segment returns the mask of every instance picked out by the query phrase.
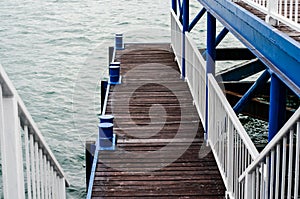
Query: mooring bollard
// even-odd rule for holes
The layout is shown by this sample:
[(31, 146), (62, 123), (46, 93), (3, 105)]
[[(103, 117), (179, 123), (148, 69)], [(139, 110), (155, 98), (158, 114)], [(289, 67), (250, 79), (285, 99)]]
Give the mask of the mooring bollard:
[(110, 83), (113, 84), (118, 84), (120, 81), (120, 62), (112, 62), (109, 67)]
[(115, 34), (115, 49), (118, 50), (123, 50), (124, 49), (123, 34), (124, 33), (119, 33)]
[(97, 118), (99, 118), (100, 123), (109, 123), (113, 124), (113, 122), (114, 116), (112, 115), (101, 115)]
[(111, 123), (101, 123), (98, 125), (99, 129), (99, 141), (100, 147), (112, 147), (113, 137), (113, 124)]

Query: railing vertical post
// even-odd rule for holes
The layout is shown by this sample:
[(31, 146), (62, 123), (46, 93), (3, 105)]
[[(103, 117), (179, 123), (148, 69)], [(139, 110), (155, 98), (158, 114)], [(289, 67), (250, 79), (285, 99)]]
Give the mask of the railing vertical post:
[(234, 165), (233, 161), (234, 159), (234, 146), (235, 148), (234, 141), (234, 137), (235, 135), (234, 130), (229, 118), (227, 118), (226, 121), (228, 126), (227, 133), (228, 140), (227, 147), (228, 152), (227, 157), (227, 182), (228, 180), (227, 187), (227, 192), (229, 192), (230, 196), (233, 192), (233, 185), (234, 169), (233, 171)]
[(172, 0), (172, 8), (175, 14), (177, 14), (177, 0)]
[(250, 174), (248, 173), (245, 178), (245, 188), (244, 193), (241, 194), (244, 194), (244, 198), (247, 199), (251, 199), (253, 198), (252, 193), (251, 189), (252, 190), (253, 189), (252, 184), (252, 175), (254, 174)]
[[(206, 61), (206, 82), (208, 82), (207, 74), (211, 72), (214, 76), (215, 74), (215, 65), (216, 49), (216, 45), (215, 47), (216, 41), (216, 18), (214, 18), (214, 16), (208, 12), (207, 13), (207, 42)], [(207, 139), (208, 129), (208, 86), (206, 83), (206, 101), (205, 126), (205, 132), (206, 134), (205, 139)]]
[(186, 62), (185, 55), (185, 32), (187, 32), (189, 27), (189, 0), (183, 0), (183, 25), (182, 42), (182, 79), (185, 79), (186, 74), (185, 67), (186, 65), (185, 60)]
[(266, 19), (266, 22), (273, 26), (278, 25), (278, 20), (275, 19), (271, 16), (274, 16), (274, 14), (278, 14), (279, 4), (279, 0), (269, 0), (267, 3), (267, 8), (268, 12), (265, 21)]
[(2, 98), (2, 89), (0, 89), (0, 133), (2, 161), (3, 189), (4, 194), (4, 198), (14, 198), (21, 199), (25, 198), (24, 183), (23, 165), (22, 156), (22, 151), (21, 136), (19, 130), (19, 126), (18, 107), (17, 102), (14, 96)]
[(271, 78), (270, 99), (269, 120), (269, 130), (268, 141), (270, 142), (284, 124), (285, 122), (286, 102), (286, 88), (285, 86), (278, 77), (274, 74), (272, 74)]

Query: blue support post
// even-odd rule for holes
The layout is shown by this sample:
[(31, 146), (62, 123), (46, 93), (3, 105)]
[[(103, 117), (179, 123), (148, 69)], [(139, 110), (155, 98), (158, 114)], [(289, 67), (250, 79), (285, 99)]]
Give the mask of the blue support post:
[(189, 26), (188, 31), (190, 32), (202, 17), (205, 13), (206, 11), (205, 7), (204, 9), (203, 7), (201, 10), (193, 20)]
[(267, 82), (270, 77), (270, 74), (268, 70), (265, 70), (252, 86), (249, 89), (243, 96), (236, 104), (233, 108), (236, 114), (239, 114), (246, 105), (247, 103), (252, 97), (256, 90), (262, 86), (263, 84)]
[(212, 73), (214, 76), (215, 74), (215, 68), (216, 50), (216, 18), (214, 18), (214, 16), (209, 13), (207, 15), (207, 44), (206, 59), (206, 63), (207, 73)]
[(177, 13), (177, 1), (176, 0), (172, 0), (172, 10), (173, 10), (176, 15)]
[(185, 72), (185, 64), (186, 66), (185, 61), (185, 32), (188, 31), (189, 25), (189, 0), (183, 0), (183, 6), (182, 4), (183, 14), (183, 31), (182, 38), (183, 36), (182, 43), (183, 41), (182, 50), (182, 77), (184, 80), (186, 75)]
[[(207, 41), (206, 60), (206, 81), (207, 83), (208, 81), (207, 74), (211, 72), (214, 76), (215, 74), (215, 69), (216, 49), (216, 44), (215, 46), (216, 40), (216, 18), (214, 18), (214, 16), (208, 12), (207, 13)], [(206, 111), (205, 128), (206, 133), (205, 138), (207, 141), (208, 129), (208, 86), (206, 82)]]
[(270, 142), (272, 139), (277, 133), (285, 123), (286, 102), (286, 87), (277, 76), (273, 73), (271, 76), (270, 100), (269, 117), (269, 128), (268, 141)]

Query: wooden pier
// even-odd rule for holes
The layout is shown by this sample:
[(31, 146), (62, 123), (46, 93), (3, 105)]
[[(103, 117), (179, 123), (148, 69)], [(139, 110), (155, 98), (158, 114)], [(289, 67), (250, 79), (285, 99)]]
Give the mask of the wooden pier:
[(127, 44), (125, 50), (117, 51), (116, 60), (121, 62), (122, 84), (111, 86), (106, 113), (114, 114), (114, 131), (118, 136), (118, 142), (117, 149), (113, 151), (99, 151), (98, 161), (92, 194), (92, 198), (126, 197), (159, 198), (179, 197), (190, 198), (224, 198), (225, 192), (224, 184), (213, 155), (203, 141), (203, 128), (200, 120), (187, 84), (180, 77), (180, 73), (169, 44)]

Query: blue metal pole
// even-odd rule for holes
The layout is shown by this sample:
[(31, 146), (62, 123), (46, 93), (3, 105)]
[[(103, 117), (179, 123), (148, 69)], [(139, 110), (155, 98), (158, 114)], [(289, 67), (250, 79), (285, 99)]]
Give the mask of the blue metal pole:
[(176, 0), (172, 0), (172, 10), (173, 10), (176, 15), (177, 13), (177, 1)]
[(207, 13), (207, 41), (206, 60), (206, 104), (206, 108), (205, 130), (206, 135), (205, 139), (207, 140), (208, 130), (208, 94), (209, 96), (208, 86), (207, 81), (208, 83), (208, 73), (213, 73), (211, 74), (215, 75), (215, 69), (216, 49), (216, 44), (215, 46), (216, 40), (216, 18), (214, 18), (214, 16), (208, 12)]
[(203, 7), (201, 10), (193, 20), (189, 26), (188, 31), (190, 32), (202, 17), (205, 13), (206, 11), (205, 7), (204, 9)]
[(252, 97), (256, 90), (262, 86), (263, 84), (267, 82), (270, 77), (270, 74), (268, 70), (265, 70), (256, 81), (243, 96), (236, 104), (233, 108), (236, 114), (240, 113), (244, 107), (245, 107), (247, 103)]
[(183, 31), (182, 38), (183, 36), (182, 42), (183, 40), (182, 51), (182, 77), (184, 80), (186, 75), (185, 72), (185, 64), (186, 66), (185, 59), (185, 32), (188, 31), (189, 23), (189, 0), (183, 0), (183, 6), (182, 4), (183, 14)]
[(285, 122), (286, 102), (286, 87), (277, 76), (273, 73), (271, 76), (270, 100), (269, 117), (269, 128), (268, 141), (270, 142), (284, 124)]
[(206, 59), (206, 63), (207, 73), (212, 73), (214, 76), (215, 74), (215, 68), (216, 50), (216, 20), (213, 15), (212, 15), (209, 13), (207, 13), (207, 44)]

